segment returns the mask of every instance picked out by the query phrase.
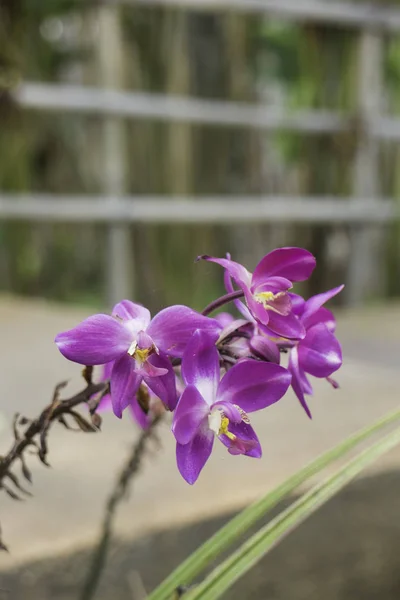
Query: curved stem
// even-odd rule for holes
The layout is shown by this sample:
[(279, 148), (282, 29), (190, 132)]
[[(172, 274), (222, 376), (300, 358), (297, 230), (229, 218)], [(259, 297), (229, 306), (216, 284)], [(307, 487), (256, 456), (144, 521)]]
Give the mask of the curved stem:
[(203, 315), (206, 316), (215, 310), (228, 303), (232, 301), (243, 297), (245, 293), (241, 290), (238, 290), (227, 294), (215, 300), (208, 305), (202, 312)]

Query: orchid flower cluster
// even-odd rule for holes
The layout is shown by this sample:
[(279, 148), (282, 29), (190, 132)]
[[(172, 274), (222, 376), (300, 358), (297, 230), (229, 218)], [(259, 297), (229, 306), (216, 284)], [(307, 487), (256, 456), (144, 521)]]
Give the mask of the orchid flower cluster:
[[(250, 421), (249, 414), (268, 407), (280, 400), (291, 385), (306, 414), (312, 418), (305, 396), (314, 393), (309, 377), (326, 378), (334, 387), (338, 386), (330, 377), (342, 364), (341, 347), (335, 336), (335, 317), (322, 305), (342, 290), (341, 286), (306, 300), (291, 291), (294, 283), (307, 280), (315, 269), (316, 259), (305, 249), (288, 247), (277, 249), (265, 255), (252, 274), (242, 265), (229, 259), (204, 256), (197, 258), (219, 264), (224, 270), (225, 295), (213, 301), (201, 314), (184, 305), (170, 306), (160, 311), (152, 319), (148, 308), (124, 299), (114, 307), (111, 315), (97, 314), (88, 318), (71, 330), (58, 334), (55, 341), (60, 351), (67, 359), (86, 366), (103, 365), (103, 379), (109, 380), (110, 394), (103, 400), (103, 404), (110, 404), (116, 416), (121, 418), (124, 410), (129, 408), (140, 426), (145, 429), (162, 410), (172, 413), (172, 432), (176, 440), (177, 467), (188, 484), (194, 484), (211, 454), (216, 436), (231, 454), (260, 458), (262, 453), (260, 443)], [(238, 314), (218, 313), (213, 319), (209, 315), (229, 302), (233, 303)], [(280, 365), (282, 354), (288, 354), (287, 366)]]

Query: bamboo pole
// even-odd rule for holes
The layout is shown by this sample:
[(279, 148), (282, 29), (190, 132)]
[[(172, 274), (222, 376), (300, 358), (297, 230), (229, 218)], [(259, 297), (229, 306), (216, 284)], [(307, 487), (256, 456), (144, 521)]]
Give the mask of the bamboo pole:
[[(101, 83), (104, 88), (117, 89), (123, 87), (124, 71), (124, 56), (120, 16), (117, 7), (105, 7), (100, 8), (98, 14), (99, 25), (98, 50)], [(128, 226), (115, 223), (107, 228), (107, 264), (106, 287), (107, 301), (111, 305), (117, 301), (133, 295), (133, 272), (131, 256), (131, 246), (130, 231)], [(115, 116), (108, 116), (104, 118), (103, 129), (103, 190), (117, 211), (119, 199), (126, 191), (126, 141), (123, 120)]]
[[(379, 114), (381, 106), (382, 91), (383, 39), (381, 32), (366, 30), (360, 33), (357, 92), (357, 102), (360, 120), (354, 166), (353, 187), (355, 197), (377, 198), (380, 190), (379, 161), (379, 141), (373, 136), (368, 124), (368, 119)], [(367, 295), (371, 295), (371, 291), (384, 288), (384, 270), (380, 256), (383, 244), (382, 229), (359, 226), (352, 226), (350, 237), (350, 243), (351, 251), (348, 266), (346, 293), (346, 303), (351, 306), (360, 304)]]

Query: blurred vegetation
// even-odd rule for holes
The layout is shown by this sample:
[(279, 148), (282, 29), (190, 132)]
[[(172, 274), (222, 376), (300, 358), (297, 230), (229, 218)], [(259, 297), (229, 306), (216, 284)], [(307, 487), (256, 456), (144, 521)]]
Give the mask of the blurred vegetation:
[[(297, 26), (243, 14), (204, 14), (138, 6), (121, 9), (125, 55), (124, 75), (128, 89), (240, 101), (285, 104), (292, 108), (323, 108), (346, 111), (354, 110), (356, 55), (356, 33), (319, 26)], [(95, 117), (22, 112), (13, 104), (9, 92), (19, 80), (60, 81), (99, 85), (96, 11), (78, 0), (1, 0), (0, 15), (0, 189), (13, 192), (100, 193), (102, 165), (99, 144), (102, 133), (101, 121)], [(281, 193), (350, 195), (354, 140), (351, 134), (336, 136), (308, 136), (287, 133), (271, 134), (241, 129), (127, 120), (125, 124), (128, 141), (128, 172), (127, 193), (184, 195)], [(278, 244), (305, 244), (316, 253), (322, 265), (309, 291), (337, 283), (344, 278), (347, 257), (336, 259), (329, 248), (347, 235), (341, 228), (244, 226), (236, 227), (132, 226), (132, 260), (136, 283), (136, 299), (156, 307), (172, 302), (189, 302), (200, 308), (220, 286), (221, 273), (211, 265), (194, 265), (191, 259), (204, 252), (221, 255), (229, 250), (236, 259), (246, 261), (251, 268), (262, 254)], [(41, 224), (1, 223), (0, 228), (0, 290), (71, 301), (102, 302), (104, 281), (105, 231), (103, 227)], [(388, 39), (386, 55), (387, 107), (389, 112), (400, 111), (400, 41), (393, 37)], [(389, 144), (382, 146), (382, 189), (386, 195), (399, 195), (399, 148)], [(387, 246), (389, 276), (387, 294), (400, 294), (399, 261), (400, 233), (397, 225), (392, 227)]]

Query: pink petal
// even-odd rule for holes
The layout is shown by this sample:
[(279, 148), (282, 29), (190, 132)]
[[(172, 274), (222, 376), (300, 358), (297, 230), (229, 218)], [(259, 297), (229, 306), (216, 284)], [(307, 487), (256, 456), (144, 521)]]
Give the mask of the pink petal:
[(147, 365), (152, 367), (153, 371), (156, 370), (155, 376), (149, 375), (148, 373), (144, 374), (144, 380), (153, 393), (158, 397), (169, 410), (174, 410), (177, 402), (176, 379), (172, 365), (166, 356), (160, 353), (159, 355), (155, 354), (151, 355), (146, 362)]
[(251, 281), (251, 273), (241, 264), (231, 260), (226, 259), (222, 259), (211, 257), (207, 255), (204, 255), (197, 258), (201, 259), (216, 263), (226, 269), (229, 274), (240, 287), (250, 287)]
[(285, 291), (289, 290), (292, 286), (292, 282), (284, 277), (273, 276), (275, 277), (270, 277), (266, 280), (260, 285), (256, 287), (253, 284), (251, 288), (252, 293), (260, 293), (266, 291), (270, 291), (274, 293), (277, 293), (281, 291)]
[(291, 381), (291, 376), (287, 369), (275, 364), (262, 362), (250, 359), (243, 359), (229, 370), (222, 379), (218, 387), (217, 396), (218, 402), (230, 402), (237, 405), (247, 413), (253, 412), (264, 408), (276, 402), (286, 393)]
[(128, 354), (124, 354), (121, 358), (115, 361), (112, 371), (110, 385), (112, 403), (114, 414), (121, 419), (123, 410), (128, 406), (134, 397), (142, 380), (142, 376), (134, 371), (135, 362)]
[(157, 347), (168, 355), (181, 358), (188, 342), (196, 330), (199, 329), (215, 335), (215, 339), (217, 339), (222, 326), (214, 319), (206, 317), (195, 311), (185, 306), (179, 305), (175, 305), (167, 308), (159, 312), (152, 320), (146, 331), (152, 338)]
[[(303, 322), (305, 321), (316, 311), (324, 304), (343, 290), (344, 285), (342, 285), (337, 287), (323, 293), (314, 296), (307, 300), (304, 306), (304, 311), (302, 317)], [(309, 325), (304, 325), (307, 327)]]
[(212, 405), (212, 410), (218, 408), (228, 418), (230, 422), (236, 423), (240, 423), (242, 420), (242, 413), (240, 409), (235, 405), (230, 402), (219, 401)]
[(278, 248), (266, 255), (258, 264), (253, 274), (252, 281), (252, 287), (257, 288), (264, 283), (269, 278), (275, 276), (283, 277), (292, 281), (302, 281), (309, 278), (316, 265), (316, 261), (313, 255), (305, 249), (293, 247)]
[(312, 419), (311, 413), (304, 396), (304, 393), (311, 393), (305, 391), (303, 383), (304, 381), (305, 375), (300, 368), (298, 358), (297, 346), (291, 350), (289, 359), (288, 368), (292, 375), (292, 379), (291, 384), (294, 391), (299, 401), (306, 413), (309, 418)]
[(306, 319), (302, 319), (303, 325), (308, 329), (320, 323), (324, 323), (325, 325), (331, 333), (334, 333), (336, 329), (336, 320), (332, 312), (324, 307), (321, 307), (314, 312), (309, 315)]
[(255, 300), (253, 296), (250, 292), (245, 292), (245, 297), (248, 308), (253, 320), (257, 320), (260, 323), (264, 325), (268, 325), (270, 317), (272, 311), (268, 311), (263, 305), (263, 304)]
[(150, 321), (151, 317), (150, 313), (148, 309), (139, 304), (134, 303), (129, 300), (123, 300), (115, 305), (112, 311), (112, 315), (119, 318), (119, 319), (127, 321), (135, 319), (142, 321), (144, 325), (141, 329), (146, 329)]
[(144, 430), (148, 428), (151, 422), (151, 417), (143, 411), (137, 399), (137, 396), (134, 396), (129, 405), (129, 408), (134, 421), (135, 421), (140, 428)]
[(215, 344), (215, 339), (203, 331), (197, 330), (192, 337), (187, 345), (182, 361), (182, 377), (187, 385), (195, 385), (200, 392), (206, 402), (210, 405), (214, 402), (217, 388), (220, 377), (219, 354)]
[(71, 330), (61, 333), (56, 336), (55, 341), (61, 353), (69, 360), (85, 365), (100, 365), (114, 360), (129, 350), (131, 339), (129, 332), (122, 323), (108, 315), (102, 314), (97, 314), (88, 318)]
[(275, 335), (290, 339), (303, 339), (306, 333), (305, 328), (301, 320), (292, 313), (285, 316), (279, 314), (272, 311), (270, 311), (268, 327)]
[(195, 386), (189, 385), (184, 391), (175, 409), (172, 426), (172, 431), (176, 439), (179, 444), (188, 444), (195, 436), (201, 428), (202, 424), (206, 422), (209, 412), (209, 407)]
[(235, 440), (230, 439), (228, 436), (224, 435), (218, 436), (220, 441), (227, 447), (230, 454), (235, 455), (244, 455), (255, 458), (261, 458), (262, 454), (261, 446), (258, 438), (254, 430), (250, 424), (241, 421), (240, 423), (230, 423), (228, 428), (229, 432), (236, 436)]
[[(241, 300), (238, 299), (233, 301), (234, 304), (237, 309), (246, 320), (254, 321), (254, 317), (251, 314), (249, 310)], [(227, 292), (231, 294), (234, 290), (232, 283), (232, 279), (228, 271), (225, 269), (224, 276), (224, 284)], [(223, 324), (224, 328), (226, 326)], [(219, 316), (217, 315), (216, 319)]]
[(250, 347), (255, 356), (264, 360), (278, 364), (280, 363), (280, 352), (278, 347), (276, 343), (269, 339), (265, 336), (261, 335), (254, 335), (250, 340)]
[(201, 433), (199, 433), (186, 445), (177, 444), (176, 453), (178, 469), (184, 479), (191, 485), (195, 483), (200, 473), (211, 454), (214, 440), (214, 433), (208, 429), (204, 429)]
[(112, 405), (111, 396), (110, 394), (106, 394), (101, 400), (99, 404), (98, 403), (97, 411), (99, 412), (108, 411), (112, 409)]
[(302, 369), (308, 373), (320, 378), (327, 377), (337, 370), (342, 365), (342, 354), (340, 345), (335, 337), (323, 323), (321, 323), (309, 329), (305, 338), (299, 343), (298, 348), (299, 363)]
[(215, 317), (214, 317), (223, 328), (229, 327), (234, 321), (234, 317), (229, 313), (227, 312), (223, 312), (216, 314)]
[(291, 300), (292, 306), (292, 311), (293, 311), (295, 315), (300, 317), (303, 313), (304, 311), (305, 301), (303, 297), (299, 295), (292, 292), (288, 292), (289, 296)]

